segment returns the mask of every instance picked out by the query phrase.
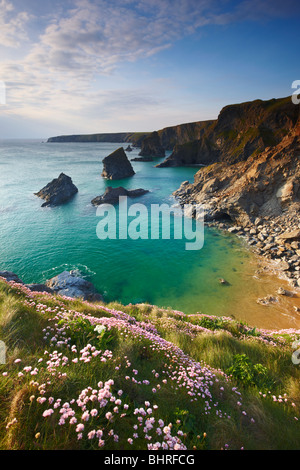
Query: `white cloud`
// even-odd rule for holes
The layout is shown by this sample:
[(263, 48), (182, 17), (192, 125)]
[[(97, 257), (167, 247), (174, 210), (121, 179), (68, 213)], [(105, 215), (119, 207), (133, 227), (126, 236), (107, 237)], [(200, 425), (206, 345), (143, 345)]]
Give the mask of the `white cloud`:
[(0, 45), (14, 48), (20, 46), (21, 42), (27, 40), (27, 36), (25, 28), (28, 21), (30, 17), (28, 13), (24, 11), (18, 12), (20, 13), (15, 13), (13, 4), (6, 0), (1, 0), (0, 5)]
[[(114, 116), (121, 112), (130, 122), (140, 109), (152, 116), (157, 111), (170, 104), (162, 92), (164, 88), (141, 86), (135, 91), (118, 79), (117, 68), (124, 62), (133, 62), (150, 57), (172, 46), (176, 40), (191, 34), (206, 24), (225, 24), (246, 19), (255, 20), (265, 17), (279, 16), (285, 14), (289, 8), (293, 13), (297, 7), (296, 1), (286, 0), (284, 5), (278, 0), (245, 0), (232, 4), (226, 0), (72, 0), (47, 2), (45, 14), (40, 22), (34, 16), (37, 0), (0, 0), (0, 43), (8, 49), (17, 48), (18, 58), (0, 63), (0, 79), (7, 83), (7, 114), (60, 123), (68, 119), (71, 125), (78, 125), (78, 119), (85, 115), (85, 122), (99, 122), (101, 113), (111, 123)], [(101, 77), (112, 77), (112, 86), (97, 90), (97, 80)]]

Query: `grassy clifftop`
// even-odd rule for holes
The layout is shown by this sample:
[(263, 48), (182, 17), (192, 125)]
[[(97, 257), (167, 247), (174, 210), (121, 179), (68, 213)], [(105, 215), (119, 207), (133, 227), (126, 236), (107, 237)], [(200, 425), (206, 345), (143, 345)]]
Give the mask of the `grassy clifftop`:
[(182, 313), (149, 305), (90, 304), (83, 301), (32, 292), (22, 285), (0, 279), (0, 338), (7, 345), (6, 363), (0, 366), (0, 449), (169, 449), (298, 449), (300, 433), (300, 368), (291, 361), (293, 351), (292, 342), (300, 336), (300, 331), (273, 332), (257, 330), (232, 319), (202, 315), (187, 316)]

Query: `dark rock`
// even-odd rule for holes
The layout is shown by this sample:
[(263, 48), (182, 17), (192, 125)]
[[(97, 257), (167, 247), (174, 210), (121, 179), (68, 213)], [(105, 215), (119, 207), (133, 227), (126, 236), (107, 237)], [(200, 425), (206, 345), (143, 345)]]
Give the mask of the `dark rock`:
[(69, 201), (78, 191), (77, 187), (73, 183), (71, 178), (63, 173), (61, 173), (58, 178), (53, 180), (49, 183), (37, 193), (35, 195), (45, 200), (41, 207), (50, 206), (55, 206), (60, 205)]
[(165, 155), (165, 150), (161, 144), (160, 139), (158, 132), (155, 131), (143, 140), (141, 146), (141, 150), (139, 154), (140, 156), (149, 157), (164, 157)]
[(128, 146), (125, 150), (125, 151), (130, 152), (133, 150), (129, 144)]
[(23, 281), (19, 279), (19, 278), (15, 273), (7, 271), (0, 271), (0, 277), (1, 277), (5, 278), (8, 282), (13, 281), (20, 284), (23, 284)]
[(92, 283), (82, 278), (72, 271), (65, 271), (60, 274), (54, 277), (46, 282), (46, 286), (48, 287), (57, 294), (73, 298), (82, 298), (83, 300), (96, 301), (103, 301), (103, 297), (98, 293)]
[(152, 162), (153, 160), (153, 158), (151, 157), (138, 157), (131, 159), (131, 161), (142, 162)]
[(30, 284), (25, 286), (30, 289), (33, 292), (42, 292), (40, 293), (46, 292), (52, 294), (55, 292), (50, 288), (44, 284)]
[(145, 190), (141, 188), (133, 190), (126, 190), (125, 188), (121, 187), (116, 188), (108, 187), (107, 187), (104, 194), (95, 198), (91, 201), (92, 204), (96, 206), (107, 203), (108, 204), (115, 204), (119, 202), (119, 197), (122, 196), (126, 196), (132, 198), (138, 197), (143, 195), (149, 192), (148, 190)]
[(115, 151), (103, 159), (103, 170), (102, 175), (103, 177), (111, 180), (115, 180), (129, 177), (134, 175), (135, 173), (133, 169), (131, 164), (128, 159), (122, 146)]

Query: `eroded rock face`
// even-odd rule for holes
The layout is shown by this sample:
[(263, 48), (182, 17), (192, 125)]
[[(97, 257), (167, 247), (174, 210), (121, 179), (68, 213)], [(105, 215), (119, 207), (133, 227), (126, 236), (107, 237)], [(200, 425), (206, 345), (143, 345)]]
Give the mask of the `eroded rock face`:
[(202, 164), (207, 165), (217, 162), (225, 162), (231, 164), (246, 160), (250, 157), (255, 156), (269, 147), (277, 146), (284, 136), (293, 129), (299, 118), (300, 106), (293, 104), (290, 97), (278, 99), (273, 99), (265, 101), (260, 100), (227, 106), (222, 109), (217, 120), (207, 125), (200, 137), (187, 143), (176, 145), (171, 155), (163, 162), (158, 165), (159, 167), (174, 166), (181, 166), (195, 164)]
[(125, 178), (133, 176), (135, 173), (130, 162), (127, 157), (123, 147), (121, 147), (103, 159), (103, 168), (102, 177), (112, 180), (116, 180)]
[(102, 297), (96, 290), (92, 283), (80, 277), (72, 271), (65, 271), (60, 274), (47, 281), (46, 282), (46, 286), (50, 288), (53, 292), (60, 295), (69, 297), (74, 298), (82, 298), (83, 300), (96, 301), (103, 301)]
[(55, 206), (63, 204), (69, 201), (78, 191), (77, 187), (73, 183), (71, 178), (63, 173), (61, 173), (58, 178), (54, 179), (38, 192), (34, 194), (46, 201), (42, 205), (42, 207), (49, 206)]
[(155, 131), (143, 140), (141, 146), (141, 150), (139, 154), (139, 155), (143, 157), (164, 157), (165, 155), (165, 150), (161, 144), (158, 132)]
[[(236, 163), (231, 165), (219, 162), (203, 168), (196, 173), (193, 184), (183, 184), (174, 194), (182, 203), (203, 203), (206, 213), (206, 220), (219, 219), (226, 216), (243, 226), (259, 217), (276, 217), (290, 210), (299, 210), (300, 206), (300, 122), (276, 147), (266, 149), (260, 154), (245, 161)], [(294, 235), (293, 240), (298, 239)]]
[(145, 190), (141, 188), (133, 190), (126, 190), (125, 188), (121, 187), (116, 188), (108, 187), (107, 187), (104, 194), (93, 199), (91, 202), (93, 205), (97, 206), (101, 204), (117, 204), (119, 201), (119, 197), (122, 196), (126, 196), (131, 198), (135, 198), (143, 195), (149, 192), (148, 190)]

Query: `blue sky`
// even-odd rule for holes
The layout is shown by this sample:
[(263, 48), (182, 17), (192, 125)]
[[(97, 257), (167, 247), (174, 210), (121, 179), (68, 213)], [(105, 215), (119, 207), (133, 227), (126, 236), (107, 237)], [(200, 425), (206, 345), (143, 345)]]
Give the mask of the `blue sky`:
[(181, 123), (216, 118), (222, 107), (228, 104), (252, 100), (276, 98), (290, 95), (292, 82), (300, 78), (299, 61), (298, 57), (300, 4), (299, 0), (217, 0), (71, 0), (42, 2), (38, 0), (0, 0), (0, 79), (6, 85), (6, 104), (0, 104), (0, 138), (46, 138), (54, 135), (80, 133), (139, 131), (150, 131)]

